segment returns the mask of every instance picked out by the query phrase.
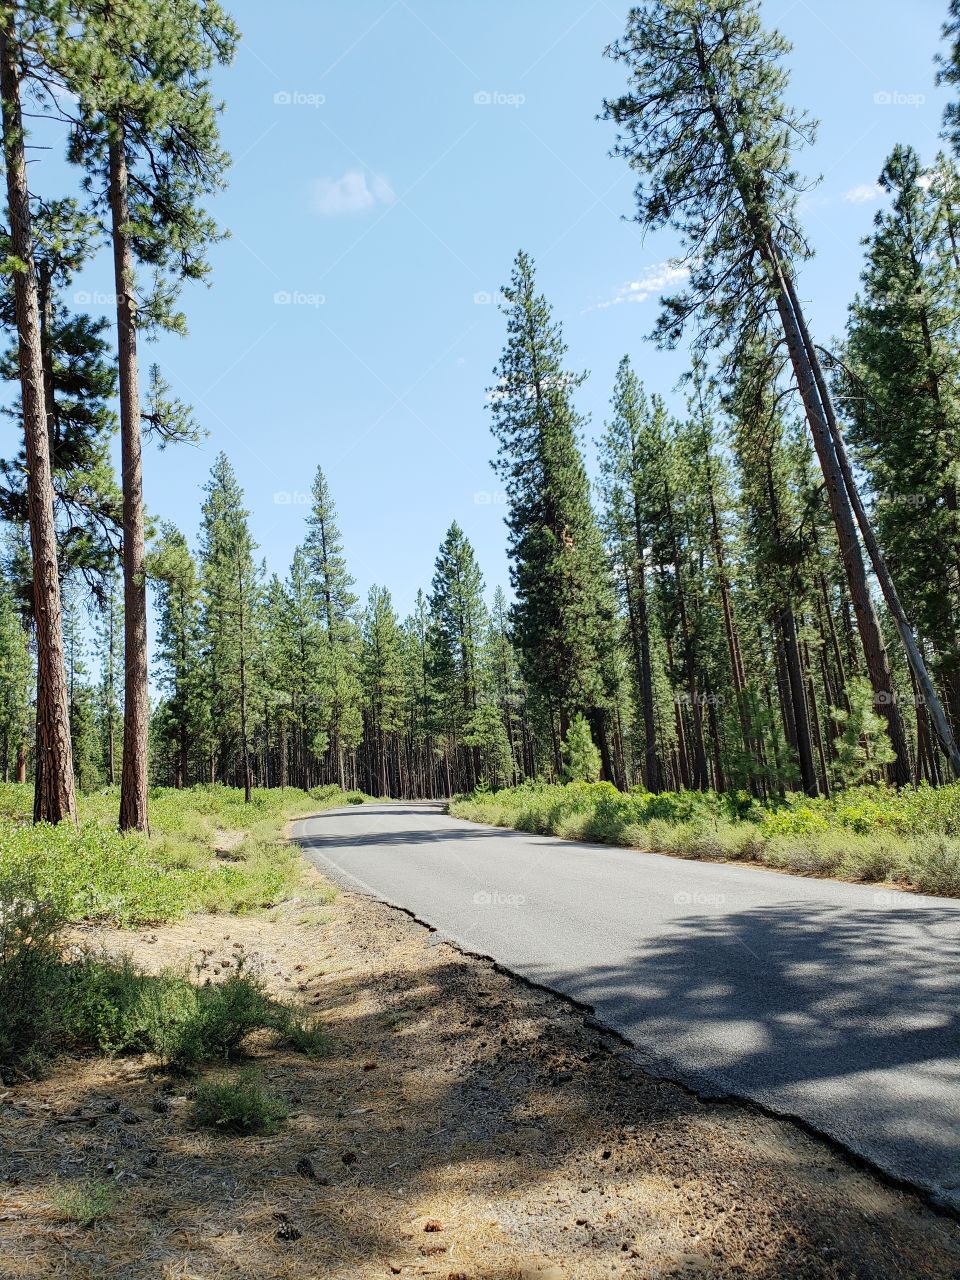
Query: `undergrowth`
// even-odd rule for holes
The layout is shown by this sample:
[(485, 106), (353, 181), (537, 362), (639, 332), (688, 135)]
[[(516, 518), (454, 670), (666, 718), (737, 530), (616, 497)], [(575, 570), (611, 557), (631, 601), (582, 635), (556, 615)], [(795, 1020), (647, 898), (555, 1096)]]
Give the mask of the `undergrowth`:
[(960, 897), (960, 784), (899, 790), (880, 786), (855, 787), (825, 799), (790, 794), (778, 803), (762, 804), (744, 792), (726, 795), (685, 791), (655, 794), (638, 789), (624, 794), (608, 783), (572, 783), (564, 785), (529, 784), (496, 792), (482, 791), (452, 801), (448, 810), (455, 816), (489, 824), (567, 838), (639, 848), (689, 858), (756, 861), (786, 871), (868, 882), (894, 882), (932, 894)]
[(365, 802), (363, 793), (345, 793), (336, 787), (319, 788), (310, 793), (293, 790), (255, 790), (251, 805), (244, 804), (242, 791), (218, 786), (152, 789), (150, 796), (151, 835), (122, 835), (115, 829), (120, 793), (111, 787), (80, 798), (80, 825), (31, 825), (32, 790), (26, 784), (0, 784), (0, 880), (28, 876), (38, 897), (52, 902), (68, 919), (109, 921), (123, 926), (172, 921), (193, 910), (240, 912), (275, 904), (293, 892), (299, 875), (300, 860), (281, 837), (286, 820), (340, 804)]

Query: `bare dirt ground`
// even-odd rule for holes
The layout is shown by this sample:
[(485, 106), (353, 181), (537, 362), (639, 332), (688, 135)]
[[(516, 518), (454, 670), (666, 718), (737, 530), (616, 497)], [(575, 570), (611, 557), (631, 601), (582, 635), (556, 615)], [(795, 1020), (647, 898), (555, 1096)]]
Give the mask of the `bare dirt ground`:
[[(203, 916), (163, 930), (78, 930), (74, 942), (129, 953), (148, 968), (189, 961), (213, 980), (232, 969), (241, 951), (259, 962), (270, 991), (321, 1012), (331, 1035), (330, 1052), (315, 1062), (252, 1040), (249, 1056), (290, 1106), (290, 1119), (276, 1137), (229, 1137), (191, 1126), (188, 1079), (167, 1076), (149, 1059), (60, 1058), (45, 1080), (0, 1090), (0, 1276), (23, 1278), (279, 1278), (429, 1276), (457, 1280), (589, 1280), (616, 1277), (878, 1280), (960, 1278), (960, 1227), (908, 1193), (888, 1187), (797, 1127), (742, 1106), (702, 1103), (681, 1088), (646, 1076), (631, 1064), (629, 1053), (565, 1003), (459, 953), (402, 913), (349, 893), (317, 907), (322, 881), (311, 871), (313, 894), (258, 917)], [(123, 1192), (112, 1215), (87, 1230), (58, 1218), (54, 1189), (80, 1176), (116, 1179)]]

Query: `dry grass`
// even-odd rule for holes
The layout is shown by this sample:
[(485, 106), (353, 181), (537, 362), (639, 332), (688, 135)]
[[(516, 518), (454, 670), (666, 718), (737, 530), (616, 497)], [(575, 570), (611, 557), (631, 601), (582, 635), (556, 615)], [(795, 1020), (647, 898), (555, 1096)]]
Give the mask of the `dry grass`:
[[(215, 981), (232, 970), (236, 953), (259, 954), (271, 992), (321, 1013), (331, 1045), (316, 1061), (275, 1047), (266, 1032), (249, 1047), (253, 1068), (288, 1107), (289, 1117), (276, 1136), (231, 1136), (194, 1125), (190, 1078), (167, 1075), (151, 1059), (61, 1059), (48, 1079), (0, 1092), (4, 1182), (0, 1184), (0, 1275), (18, 1280), (271, 1279), (371, 1280), (394, 1275), (489, 1280), (727, 1277), (748, 1280), (945, 1280), (960, 1271), (960, 1240), (956, 1224), (925, 1209), (914, 1197), (885, 1187), (791, 1125), (742, 1107), (702, 1104), (683, 1090), (645, 1075), (572, 1008), (451, 949), (405, 916), (369, 900), (343, 894), (323, 907), (323, 919), (301, 924), (302, 901), (254, 918), (197, 917), (168, 928), (120, 935), (105, 928), (78, 930), (76, 941), (132, 949), (138, 962), (157, 970), (205, 955), (204, 974)], [(83, 1179), (110, 1180), (122, 1191), (109, 1216), (87, 1228), (61, 1220), (54, 1190)]]

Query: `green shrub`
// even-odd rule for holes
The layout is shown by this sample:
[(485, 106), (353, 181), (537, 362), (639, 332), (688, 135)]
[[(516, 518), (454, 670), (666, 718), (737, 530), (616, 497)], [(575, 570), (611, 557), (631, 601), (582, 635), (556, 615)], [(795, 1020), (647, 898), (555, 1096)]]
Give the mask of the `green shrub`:
[(56, 1035), (65, 986), (60, 950), (63, 915), (54, 902), (38, 893), (35, 882), (26, 875), (7, 874), (0, 881), (0, 1066), (12, 1068), (27, 1076), (38, 1070)]
[(937, 895), (960, 896), (960, 841), (943, 836), (931, 836), (922, 841), (914, 848), (910, 861), (910, 880), (923, 892)]
[(68, 968), (69, 983), (64, 1018), (66, 1034), (77, 1043), (110, 1054), (147, 1051), (152, 1048), (152, 1038), (147, 1016), (146, 996), (148, 984), (163, 984), (166, 977), (150, 978), (135, 967), (129, 956), (118, 959), (86, 957)]
[(166, 1063), (183, 1068), (218, 1060), (227, 1060), (237, 1053), (244, 1038), (254, 1030), (270, 1024), (268, 1004), (260, 984), (241, 973), (235, 973), (221, 984), (193, 987), (187, 984), (190, 997), (174, 1008), (161, 999), (152, 1005), (153, 1048)]
[(260, 984), (239, 970), (218, 985), (192, 985), (185, 970), (167, 970), (153, 977), (137, 969), (129, 959), (87, 958), (70, 968), (70, 983), (65, 1015), (65, 1031), (75, 1042), (107, 1053), (152, 1052), (168, 1065), (183, 1069), (236, 1056), (245, 1037), (254, 1030), (273, 1025), (273, 1014)]
[[(23, 784), (0, 785), (0, 878), (31, 876), (38, 897), (49, 898), (69, 920), (106, 920), (123, 926), (174, 920), (194, 910), (241, 912), (275, 904), (291, 893), (300, 874), (300, 860), (280, 836), (287, 818), (345, 802), (345, 794), (338, 788), (323, 788), (311, 794), (293, 789), (254, 792), (250, 805), (244, 803), (242, 790), (215, 786), (150, 790), (151, 837), (117, 832), (118, 789), (108, 787), (80, 798), (81, 824), (32, 825), (31, 788)], [(214, 848), (226, 830), (245, 834), (230, 861), (214, 857)]]
[(273, 1025), (277, 1033), (277, 1044), (303, 1054), (309, 1058), (318, 1058), (326, 1052), (329, 1042), (319, 1018), (313, 1015), (282, 1005), (276, 1005), (273, 1017)]
[(764, 805), (744, 792), (723, 795), (686, 791), (651, 794), (639, 788), (623, 794), (607, 782), (554, 785), (535, 782), (492, 793), (485, 789), (450, 802), (449, 812), (462, 818), (526, 831), (626, 846), (690, 858), (757, 861), (787, 871), (873, 882), (889, 880), (941, 895), (960, 896), (960, 840), (953, 833), (960, 831), (960, 782), (936, 789), (927, 785), (899, 791), (882, 785), (857, 786), (815, 800), (797, 793)]
[(85, 1228), (106, 1217), (114, 1210), (120, 1198), (120, 1191), (116, 1183), (92, 1178), (56, 1184), (52, 1198), (54, 1207), (62, 1220), (74, 1222)]
[(235, 1077), (203, 1082), (196, 1087), (194, 1105), (194, 1117), (197, 1123), (233, 1134), (274, 1133), (288, 1114), (287, 1107), (281, 1098), (265, 1088), (256, 1073), (248, 1070), (240, 1073)]

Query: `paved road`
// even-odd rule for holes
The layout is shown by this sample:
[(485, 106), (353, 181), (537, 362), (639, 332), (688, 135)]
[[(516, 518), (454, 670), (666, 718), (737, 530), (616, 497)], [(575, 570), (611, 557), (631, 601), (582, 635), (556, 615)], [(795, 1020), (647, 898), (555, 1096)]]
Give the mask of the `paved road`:
[(677, 1078), (706, 1093), (735, 1094), (804, 1120), (882, 1168), (960, 1209), (960, 903), (729, 865), (706, 864), (477, 826), (445, 816), (437, 806), (422, 802), (337, 809), (299, 823), (297, 837), (317, 866), (341, 883), (406, 908), (466, 949), (492, 957), (515, 972), (594, 1007), (598, 1017), (633, 1041), (650, 1069)]

